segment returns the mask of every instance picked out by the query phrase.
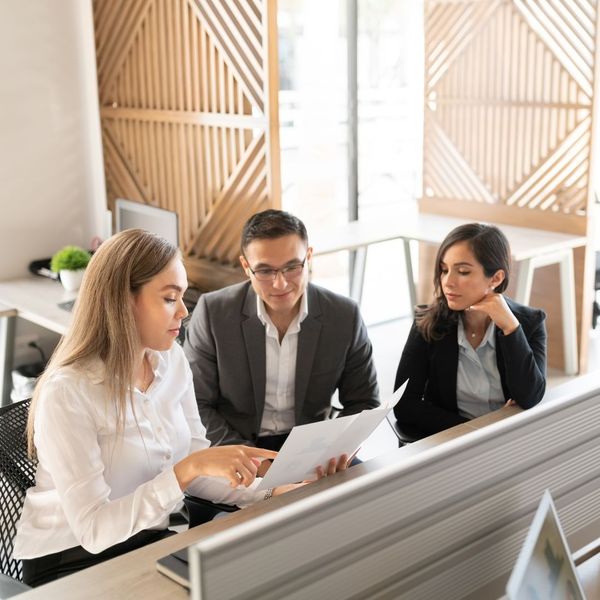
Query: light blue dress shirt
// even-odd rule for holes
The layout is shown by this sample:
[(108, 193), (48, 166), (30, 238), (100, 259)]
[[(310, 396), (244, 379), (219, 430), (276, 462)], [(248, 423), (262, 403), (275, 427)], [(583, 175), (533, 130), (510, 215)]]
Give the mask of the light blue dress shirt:
[(472, 347), (467, 338), (462, 320), (459, 319), (457, 332), (459, 349), (456, 393), (458, 410), (460, 415), (469, 419), (478, 417), (500, 408), (505, 404), (500, 375), (497, 367), (495, 343), (495, 325), (492, 321), (488, 327), (482, 341), (476, 349)]

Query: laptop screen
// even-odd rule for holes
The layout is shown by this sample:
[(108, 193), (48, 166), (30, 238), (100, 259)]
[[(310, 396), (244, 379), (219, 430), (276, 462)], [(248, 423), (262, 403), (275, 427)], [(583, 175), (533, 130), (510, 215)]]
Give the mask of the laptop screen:
[(145, 204), (122, 199), (115, 199), (115, 217), (116, 231), (119, 232), (127, 229), (140, 228), (159, 235), (178, 247), (178, 220), (177, 213)]

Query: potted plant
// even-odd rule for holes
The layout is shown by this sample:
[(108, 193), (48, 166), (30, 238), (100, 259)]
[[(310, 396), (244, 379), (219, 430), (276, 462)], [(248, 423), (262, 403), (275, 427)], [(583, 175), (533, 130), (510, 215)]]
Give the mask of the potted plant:
[(64, 288), (68, 291), (75, 291), (79, 289), (84, 271), (91, 257), (89, 252), (77, 246), (66, 246), (54, 254), (51, 260), (51, 270), (60, 274), (60, 278)]

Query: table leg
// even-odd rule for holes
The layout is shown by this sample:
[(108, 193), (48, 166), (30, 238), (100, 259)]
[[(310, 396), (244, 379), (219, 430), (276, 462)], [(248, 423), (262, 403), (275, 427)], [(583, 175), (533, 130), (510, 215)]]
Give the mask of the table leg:
[(410, 300), (411, 316), (414, 316), (415, 307), (417, 302), (416, 295), (416, 288), (413, 271), (411, 249), (410, 245), (411, 239), (403, 239), (404, 254), (406, 274), (408, 283), (408, 288)]
[(573, 256), (573, 252), (571, 251), (565, 253), (560, 263), (560, 278), (561, 304), (563, 328), (564, 348), (565, 372), (570, 375), (575, 375), (578, 371), (578, 359), (577, 336), (575, 292), (575, 280)]
[(516, 287), (515, 300), (520, 303), (525, 305), (529, 305), (531, 293), (533, 277), (535, 266), (532, 259), (527, 259), (520, 262), (517, 282)]
[(0, 318), (0, 389), (2, 394), (1, 401), (3, 407), (11, 403), (10, 395), (12, 388), (12, 383), (11, 372), (13, 365), (15, 326), (16, 316), (4, 316)]
[(350, 296), (360, 306), (363, 291), (367, 254), (367, 246), (363, 246), (356, 249), (354, 257), (354, 266), (352, 274), (351, 272), (350, 289)]
[(575, 282), (573, 258), (573, 252), (570, 248), (549, 254), (520, 261), (515, 300), (518, 302), (529, 306), (530, 301), (534, 269), (552, 264), (558, 264), (560, 271), (560, 284), (561, 314), (563, 334), (564, 362), (565, 374), (574, 375), (578, 373), (578, 359), (575, 296)]

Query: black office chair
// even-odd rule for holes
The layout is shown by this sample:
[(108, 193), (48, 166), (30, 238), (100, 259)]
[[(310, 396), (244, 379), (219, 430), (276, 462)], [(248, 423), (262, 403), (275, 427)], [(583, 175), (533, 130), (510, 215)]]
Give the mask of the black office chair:
[(423, 434), (414, 428), (411, 428), (405, 425), (400, 426), (392, 410), (390, 411), (386, 418), (392, 430), (398, 439), (399, 447), (401, 447), (416, 441), (424, 437)]
[[(393, 411), (390, 411), (386, 418), (393, 432), (396, 436), (400, 447), (412, 443), (426, 436), (416, 428), (405, 425), (400, 425)], [(409, 376), (397, 376), (395, 384), (394, 397), (401, 397), (408, 384), (409, 380)], [(402, 380), (402, 384), (398, 382)]]
[(210, 521), (218, 514), (222, 512), (234, 512), (240, 509), (236, 506), (220, 503), (216, 503), (203, 499), (185, 494), (184, 499), (184, 504), (187, 511), (187, 516), (190, 529), (191, 528)]
[(30, 588), (22, 583), (22, 566), (20, 561), (12, 559), (13, 544), (18, 520), (19, 520), (27, 489), (35, 484), (36, 462), (30, 459), (27, 454), (26, 426), (30, 400), (25, 400), (0, 408), (0, 517), (2, 524), (0, 531), (0, 599), (8, 598)]
[[(600, 288), (600, 252), (596, 252), (595, 257), (595, 271), (594, 288), (595, 294)], [(600, 306), (596, 298), (593, 303), (592, 324), (592, 328), (595, 329), (597, 324), (598, 318), (600, 315)]]

